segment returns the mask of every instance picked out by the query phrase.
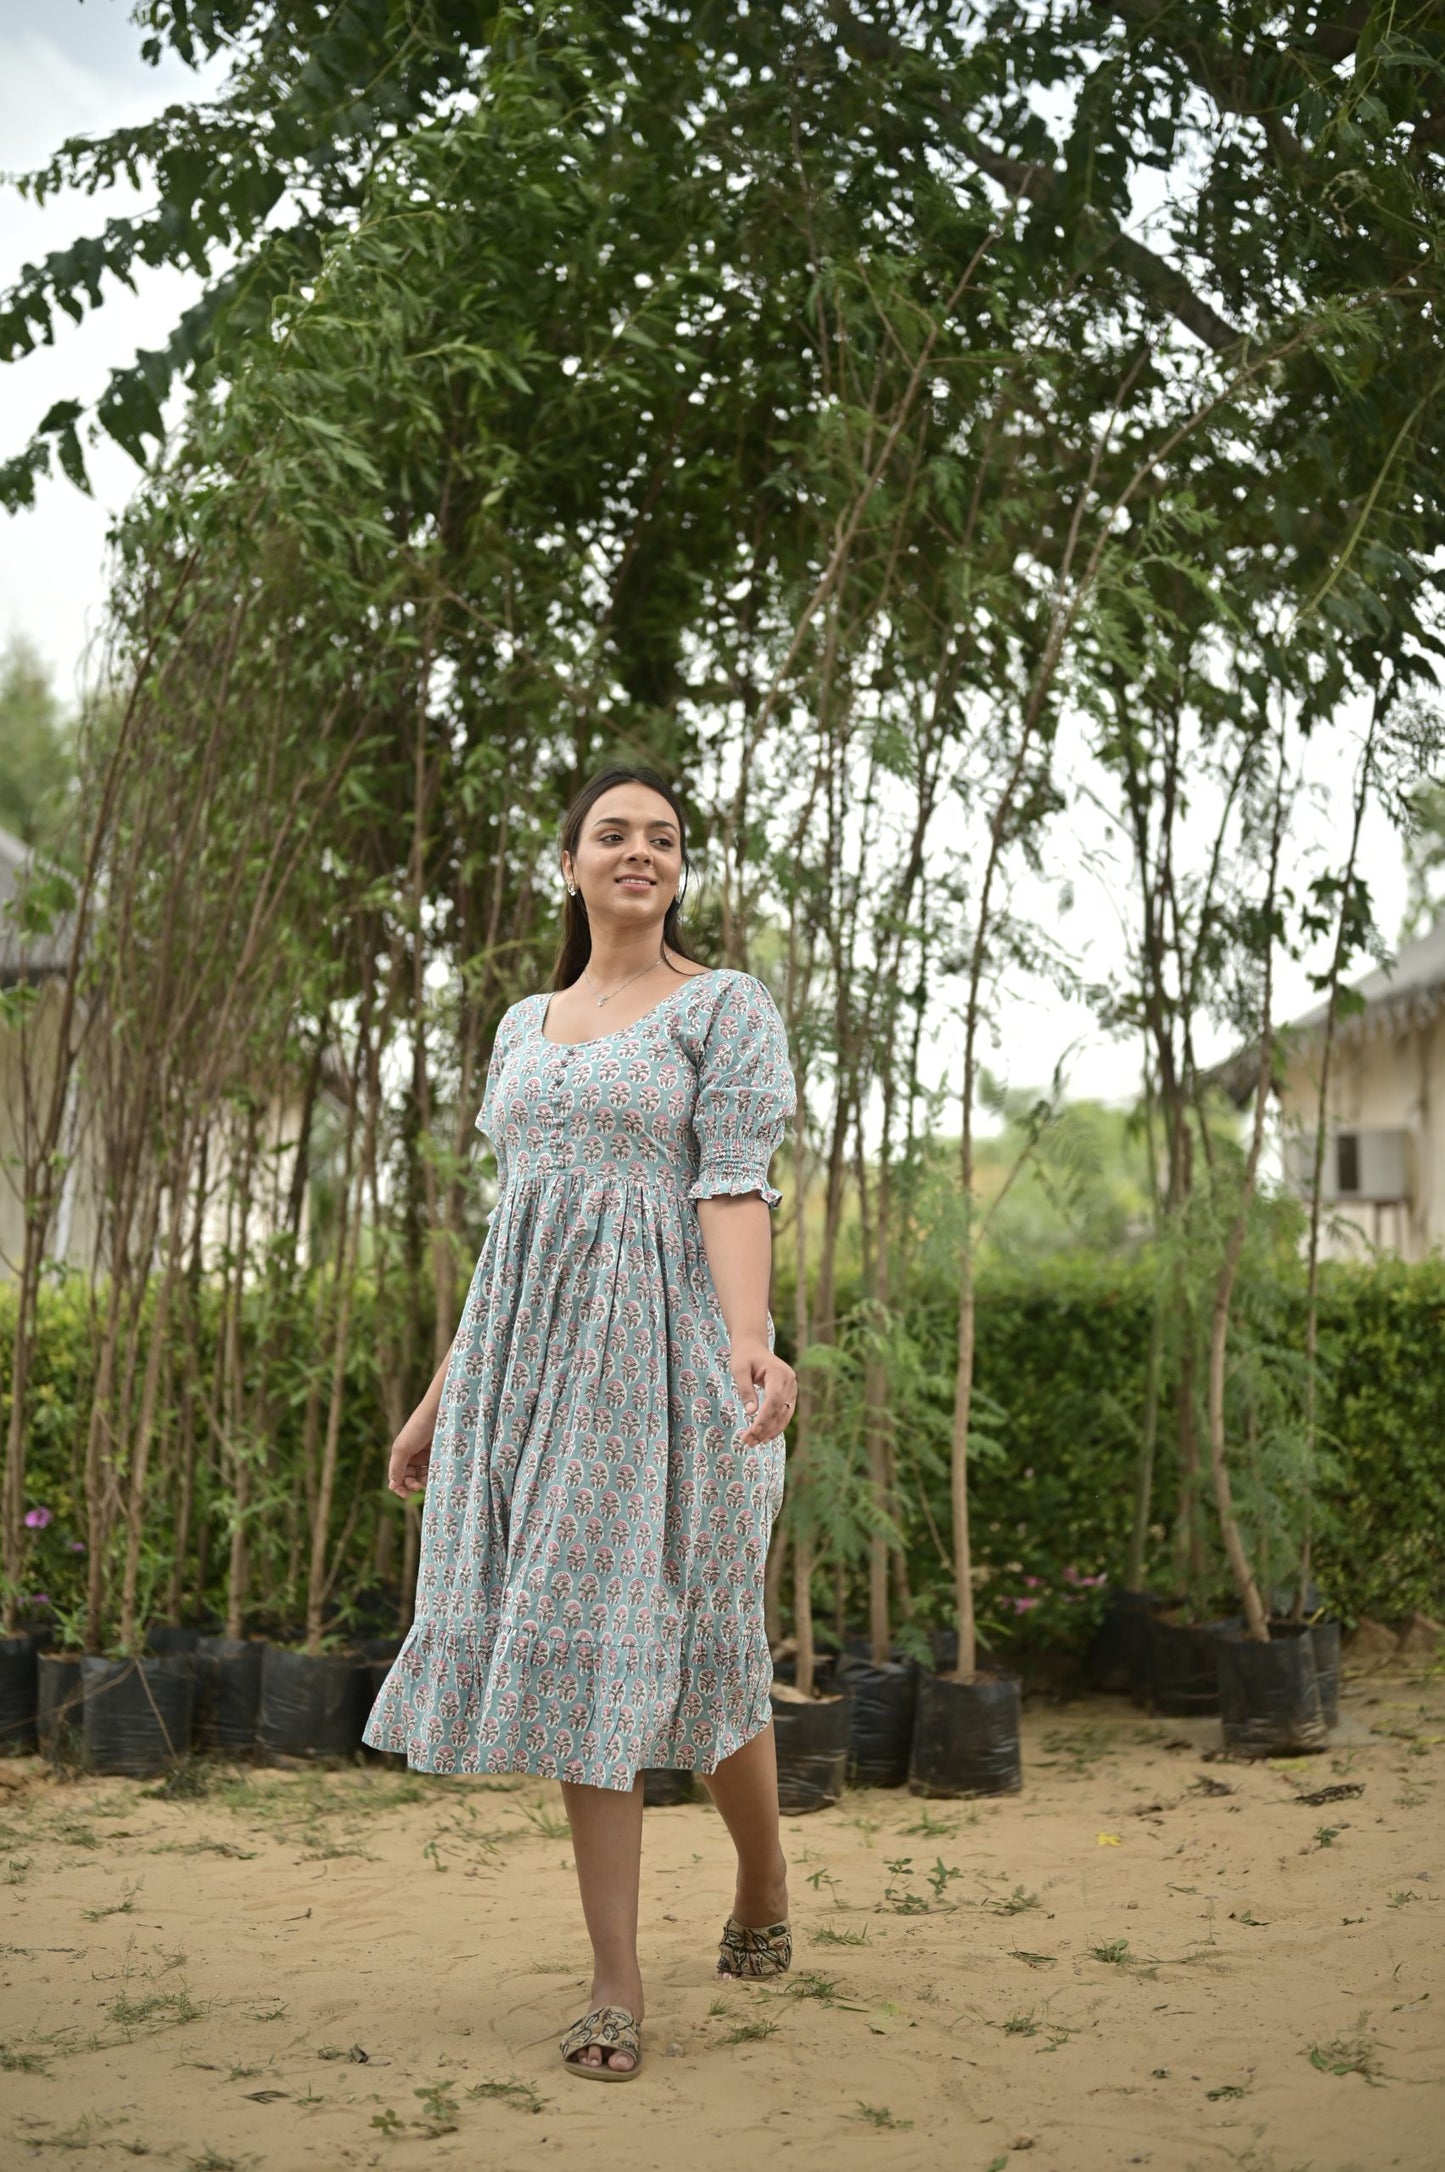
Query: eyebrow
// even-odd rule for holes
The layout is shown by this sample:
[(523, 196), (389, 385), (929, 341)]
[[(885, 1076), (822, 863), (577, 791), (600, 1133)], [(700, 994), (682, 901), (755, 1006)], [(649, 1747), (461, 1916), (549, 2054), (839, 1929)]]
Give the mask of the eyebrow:
[[(604, 815), (596, 818), (593, 827), (611, 824), (626, 827), (625, 818), (612, 815)], [(655, 821), (649, 821), (639, 826), (650, 828), (665, 829), (676, 832), (676, 825), (667, 818), (660, 818)]]

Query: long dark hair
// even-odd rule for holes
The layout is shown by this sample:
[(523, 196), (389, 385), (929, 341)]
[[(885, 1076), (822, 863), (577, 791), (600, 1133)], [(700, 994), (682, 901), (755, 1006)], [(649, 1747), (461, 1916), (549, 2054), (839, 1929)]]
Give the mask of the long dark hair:
[[(558, 847), (575, 857), (582, 826), (591, 807), (603, 793), (624, 782), (638, 782), (666, 799), (678, 824), (682, 879), (663, 920), (662, 941), (672, 951), (698, 965), (707, 962), (695, 957), (680, 929), (680, 916), (691, 866), (687, 850), (685, 812), (673, 787), (651, 767), (611, 766), (595, 774), (579, 789), (564, 813)], [(554, 963), (551, 985), (554, 991), (569, 987), (579, 979), (592, 951), (591, 931), (580, 886), (575, 896), (563, 893), (563, 936)]]

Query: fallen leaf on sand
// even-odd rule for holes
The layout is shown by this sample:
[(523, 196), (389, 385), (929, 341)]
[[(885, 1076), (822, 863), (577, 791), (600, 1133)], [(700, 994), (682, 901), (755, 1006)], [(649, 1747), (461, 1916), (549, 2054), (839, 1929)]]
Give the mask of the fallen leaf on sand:
[(1121, 1846), (1121, 1840), (1119, 1835), (1101, 1831), (1097, 1836), (1097, 1844), (1101, 1846)]

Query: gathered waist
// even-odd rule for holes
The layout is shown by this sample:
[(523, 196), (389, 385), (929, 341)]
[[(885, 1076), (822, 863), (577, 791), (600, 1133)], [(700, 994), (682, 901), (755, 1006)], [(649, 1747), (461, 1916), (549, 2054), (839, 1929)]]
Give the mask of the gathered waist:
[(506, 1190), (524, 1186), (541, 1187), (567, 1186), (582, 1192), (590, 1203), (623, 1205), (629, 1194), (642, 1191), (670, 1201), (687, 1202), (691, 1178), (690, 1173), (663, 1162), (638, 1165), (624, 1169), (612, 1165), (598, 1167), (568, 1159), (535, 1155), (509, 1162)]

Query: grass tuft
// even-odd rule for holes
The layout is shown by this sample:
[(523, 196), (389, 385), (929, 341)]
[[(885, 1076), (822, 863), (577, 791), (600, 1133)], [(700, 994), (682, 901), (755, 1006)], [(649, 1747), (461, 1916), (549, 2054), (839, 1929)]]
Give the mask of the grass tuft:
[(898, 2118), (888, 2107), (870, 2105), (856, 2099), (857, 2109), (852, 2117), (880, 2129), (904, 2130), (913, 2127), (912, 2119)]
[(720, 2041), (730, 2044), (763, 2040), (778, 2032), (778, 2023), (772, 2019), (757, 2018), (737, 2025), (724, 2035)]
[(1012, 1915), (1040, 1908), (1041, 1904), (1038, 1894), (1027, 1891), (1022, 1885), (1016, 1885), (1008, 1898), (986, 1902), (984, 1906), (991, 1912), (1006, 1915)]
[(97, 1922), (117, 1914), (129, 1914), (134, 1912), (135, 1898), (141, 1882), (137, 1880), (122, 1888), (122, 1898), (116, 1903), (80, 1911), (85, 1921)]
[(119, 2027), (131, 2030), (151, 2022), (180, 2025), (202, 2018), (202, 2009), (183, 1986), (177, 1991), (150, 1993), (138, 1996), (123, 1993), (117, 1996), (106, 2010), (109, 2019)]
[(548, 2102), (532, 2085), (514, 2076), (505, 2081), (486, 2081), (473, 2086), (465, 2092), (470, 2100), (495, 2100), (503, 2102), (516, 2110), (536, 2114), (541, 2112)]
[(157, 1786), (141, 1790), (142, 1798), (165, 1801), (192, 1801), (210, 1796), (218, 1783), (214, 1761), (198, 1753), (188, 1753), (180, 1758), (166, 1773)]

